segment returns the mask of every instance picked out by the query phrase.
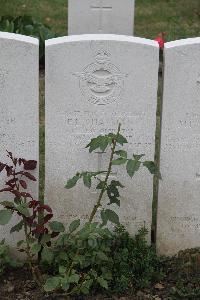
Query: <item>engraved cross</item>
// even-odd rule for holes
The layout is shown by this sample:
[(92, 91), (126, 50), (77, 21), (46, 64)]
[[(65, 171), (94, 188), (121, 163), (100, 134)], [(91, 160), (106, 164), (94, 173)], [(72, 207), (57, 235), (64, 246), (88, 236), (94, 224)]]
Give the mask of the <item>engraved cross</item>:
[(99, 22), (98, 31), (101, 33), (103, 30), (103, 15), (104, 11), (108, 11), (112, 10), (112, 6), (110, 5), (105, 5), (103, 4), (103, 0), (98, 0), (99, 2), (99, 4), (97, 5), (92, 5), (90, 6), (91, 10), (93, 10), (98, 11), (99, 15)]

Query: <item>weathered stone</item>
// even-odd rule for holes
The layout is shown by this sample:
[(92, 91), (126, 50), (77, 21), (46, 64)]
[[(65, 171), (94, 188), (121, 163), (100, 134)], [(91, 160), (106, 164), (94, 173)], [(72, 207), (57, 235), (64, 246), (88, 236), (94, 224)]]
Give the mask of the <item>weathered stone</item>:
[(81, 34), (92, 34), (101, 33), (116, 34), (133, 35), (134, 19), (134, 12), (135, 0), (68, 0), (68, 35)]
[[(38, 92), (39, 88), (38, 84), (39, 68), (39, 49), (38, 40), (30, 37), (24, 37), (26, 36), (0, 32), (0, 102), (0, 162), (10, 162), (5, 155), (7, 155), (6, 150), (11, 151), (15, 157), (23, 157), (27, 159), (38, 160), (39, 156), (39, 132), (38, 134), (39, 122), (38, 114), (39, 109)], [(17, 217), (13, 217), (10, 225), (0, 226), (0, 240), (4, 238), (12, 244), (16, 244), (18, 235), (10, 235), (9, 231), (12, 226), (15, 225), (18, 219)], [(38, 188), (37, 184), (32, 185), (30, 182), (30, 191), (37, 200), (38, 195)], [(0, 193), (0, 200), (13, 199), (13, 194), (9, 195)], [(0, 189), (4, 187), (6, 177), (1, 172), (0, 177)], [(35, 171), (35, 177), (38, 173), (38, 170)]]
[(165, 46), (165, 59), (164, 90), (161, 145), (161, 169), (162, 181), (160, 181), (159, 195), (158, 214), (157, 249), (160, 254), (171, 255), (175, 254), (180, 250), (188, 248), (196, 247), (200, 245), (200, 212), (199, 214), (200, 203), (199, 199), (200, 193), (200, 161), (199, 157), (200, 151), (200, 53), (200, 38), (195, 38), (167, 43)]
[[(95, 136), (117, 131), (118, 122), (122, 122), (122, 132), (127, 138), (129, 142), (128, 147), (129, 155), (145, 153), (147, 159), (152, 160), (154, 155), (154, 143), (156, 115), (156, 101), (158, 78), (159, 50), (156, 42), (144, 39), (130, 37), (109, 35), (89, 35), (81, 36), (65, 37), (46, 41), (46, 198), (55, 212), (55, 218), (68, 223), (77, 218), (87, 220), (98, 194), (94, 189), (86, 189), (81, 183), (75, 188), (67, 191), (64, 187), (68, 179), (78, 171), (103, 169), (107, 168), (109, 153), (105, 153), (101, 159), (97, 153), (89, 154), (85, 146)], [(134, 233), (145, 224), (150, 234), (152, 197), (152, 177), (146, 169), (142, 169), (132, 180), (125, 171), (118, 171), (114, 174), (125, 186), (121, 193), (121, 206), (119, 213), (122, 223), (126, 225), (130, 232)]]

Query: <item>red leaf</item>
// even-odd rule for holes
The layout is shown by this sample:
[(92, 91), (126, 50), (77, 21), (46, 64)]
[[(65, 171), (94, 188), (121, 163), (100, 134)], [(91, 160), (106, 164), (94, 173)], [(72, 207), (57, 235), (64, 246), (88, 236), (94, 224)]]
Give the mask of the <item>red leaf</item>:
[(28, 172), (23, 172), (23, 175), (30, 179), (30, 180), (35, 181), (36, 181), (36, 179), (33, 175)]
[(21, 193), (17, 190), (12, 190), (11, 193), (13, 193), (17, 198), (18, 199), (22, 198), (21, 197)]
[(33, 224), (33, 220), (32, 217), (28, 217), (27, 216), (26, 221), (29, 225), (32, 225)]
[(23, 180), (18, 181), (20, 182), (21, 186), (25, 189), (27, 189), (27, 183)]
[(15, 184), (18, 180), (17, 178), (12, 178), (14, 179), (10, 179), (10, 180), (6, 182), (6, 186), (7, 185), (11, 187), (14, 188)]
[(40, 207), (38, 207), (37, 211), (39, 212), (45, 210), (50, 213), (52, 213), (52, 209), (47, 205), (40, 205)]
[(6, 165), (2, 163), (0, 163), (0, 171), (1, 173), (4, 169)]
[(29, 193), (23, 192), (21, 192), (21, 196), (25, 198), (32, 198), (32, 197)]
[(36, 208), (38, 206), (40, 202), (36, 200), (33, 200), (29, 202), (29, 208)]
[(39, 234), (44, 233), (45, 229), (43, 225), (39, 225), (31, 232), (34, 233), (38, 233)]
[(7, 188), (5, 188), (1, 190), (0, 191), (1, 192), (12, 191), (14, 189), (11, 187)]
[(52, 219), (53, 215), (54, 214), (49, 214), (45, 216), (43, 220), (44, 225), (45, 224), (51, 219)]
[(7, 150), (8, 156), (8, 157), (12, 159), (13, 157), (12, 152), (8, 152)]
[(58, 236), (59, 234), (59, 232), (52, 232), (51, 237), (52, 238), (54, 238)]
[(23, 161), (24, 165), (24, 169), (27, 170), (35, 170), (37, 166), (37, 161), (33, 160), (29, 160), (27, 161)]
[(10, 166), (6, 165), (5, 170), (6, 168), (7, 175), (8, 177), (12, 175), (12, 166)]

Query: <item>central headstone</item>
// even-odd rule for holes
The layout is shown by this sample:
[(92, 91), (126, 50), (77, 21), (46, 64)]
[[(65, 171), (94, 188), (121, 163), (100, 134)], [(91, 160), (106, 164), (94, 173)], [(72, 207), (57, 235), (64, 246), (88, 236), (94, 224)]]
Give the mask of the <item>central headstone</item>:
[[(156, 42), (139, 38), (111, 35), (86, 35), (80, 36), (66, 37), (50, 40), (46, 44), (46, 199), (55, 211), (56, 217), (67, 224), (75, 218), (87, 220), (99, 192), (93, 188), (87, 189), (81, 183), (72, 190), (66, 190), (64, 187), (68, 179), (78, 171), (87, 171), (106, 170), (110, 152), (89, 154), (85, 147), (90, 139), (100, 134), (106, 134), (110, 132), (116, 132), (119, 122), (122, 122), (122, 134), (126, 136), (129, 142), (127, 148), (129, 155), (145, 153), (147, 159), (152, 160), (154, 155), (154, 146), (157, 87), (158, 83), (158, 58), (159, 50)], [(121, 208), (119, 212), (122, 223), (134, 234), (141, 227), (145, 225), (148, 229), (150, 235), (151, 221), (152, 191), (152, 176), (144, 169), (137, 173), (132, 180), (125, 171), (119, 171), (117, 167), (113, 170), (112, 179), (118, 178), (125, 186), (121, 193)]]
[(135, 0), (68, 0), (68, 35), (99, 33), (133, 35), (134, 19), (134, 12)]

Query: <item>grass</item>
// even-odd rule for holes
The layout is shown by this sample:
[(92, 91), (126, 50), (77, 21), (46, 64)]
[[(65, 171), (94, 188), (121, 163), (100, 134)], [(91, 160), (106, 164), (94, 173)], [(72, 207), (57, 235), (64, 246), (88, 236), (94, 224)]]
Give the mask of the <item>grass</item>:
[[(152, 39), (157, 36), (161, 32), (166, 32), (167, 39), (168, 41), (182, 38), (198, 36), (200, 35), (200, 0), (136, 0), (135, 23), (135, 35)], [(67, 15), (68, 11), (67, 6), (67, 0), (0, 0), (0, 16), (10, 14), (16, 16), (26, 14), (31, 15), (36, 19), (51, 26), (54, 31), (60, 36), (67, 35)]]
[[(184, 38), (200, 36), (200, 0), (136, 0), (135, 21), (135, 35), (138, 36), (153, 39), (161, 32), (165, 32), (167, 41)], [(10, 14), (16, 16), (25, 14), (33, 16), (36, 19), (50, 26), (55, 33), (59, 36), (67, 35), (67, 17), (68, 11), (67, 4), (67, 0), (0, 0), (0, 16), (6, 15)], [(44, 117), (44, 79), (40, 79), (40, 164), (40, 199), (43, 199), (44, 183)], [(157, 123), (156, 144), (156, 161), (159, 162), (159, 157), (158, 153), (159, 149), (160, 131), (160, 116), (161, 98), (159, 93), (158, 101)], [(155, 180), (154, 185), (154, 207), (156, 207), (157, 182)], [(154, 224), (156, 217), (156, 210), (154, 210)]]

